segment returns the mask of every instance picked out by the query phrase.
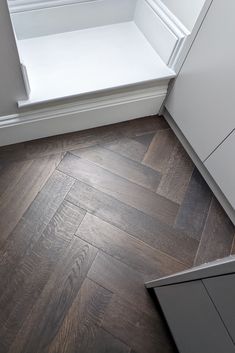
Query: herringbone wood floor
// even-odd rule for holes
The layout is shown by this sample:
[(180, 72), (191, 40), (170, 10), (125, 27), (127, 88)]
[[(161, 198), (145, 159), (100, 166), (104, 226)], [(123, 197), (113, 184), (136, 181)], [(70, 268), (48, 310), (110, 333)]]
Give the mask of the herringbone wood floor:
[(164, 119), (160, 117), (150, 117), (116, 125), (0, 148), (0, 353), (74, 353), (105, 353), (146, 353), (174, 353), (174, 348), (159, 314), (143, 286), (145, 281), (182, 270), (193, 265), (229, 255), (233, 246), (234, 228)]

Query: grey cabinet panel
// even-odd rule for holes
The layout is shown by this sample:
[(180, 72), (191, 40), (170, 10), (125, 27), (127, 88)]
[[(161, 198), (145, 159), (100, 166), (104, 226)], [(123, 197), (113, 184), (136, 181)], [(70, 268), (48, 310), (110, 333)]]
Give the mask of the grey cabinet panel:
[(203, 281), (196, 281), (167, 286), (159, 287), (154, 289), (156, 295), (158, 299), (178, 348), (180, 353), (235, 353), (235, 347), (221, 319), (202, 282)]
[(235, 341), (235, 307), (234, 309), (235, 301), (235, 274), (231, 274), (233, 275), (229, 275), (211, 278), (203, 280), (203, 282), (207, 290), (223, 321), (234, 343)]
[(227, 199), (235, 210), (235, 165), (234, 161), (235, 147), (235, 130), (222, 144), (207, 160), (205, 164), (208, 170), (216, 182), (223, 192)]

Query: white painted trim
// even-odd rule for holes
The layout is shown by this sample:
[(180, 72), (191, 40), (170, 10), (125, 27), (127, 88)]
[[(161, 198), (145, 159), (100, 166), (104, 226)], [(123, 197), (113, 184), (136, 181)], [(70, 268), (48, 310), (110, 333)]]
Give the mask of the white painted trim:
[(107, 97), (87, 98), (82, 101), (72, 102), (66, 104), (48, 107), (28, 112), (20, 112), (19, 114), (0, 118), (0, 146), (61, 134), (76, 131), (82, 130), (129, 120), (145, 116), (154, 115), (158, 113), (166, 95), (167, 91), (167, 85), (162, 86), (136, 90), (136, 91), (113, 94)]
[(31, 91), (29, 81), (28, 75), (26, 67), (22, 62), (21, 65), (21, 69), (24, 82), (26, 91), (27, 93), (27, 99), (29, 99), (30, 93)]
[(137, 3), (134, 19), (137, 25), (153, 47), (167, 65), (171, 68), (173, 68), (182, 50), (186, 40), (190, 33), (187, 29), (167, 8), (160, 0), (138, 0)]
[(23, 0), (13, 1), (9, 0), (8, 2), (9, 4), (10, 12), (13, 13), (29, 11), (41, 9), (50, 8), (48, 7), (62, 6), (70, 4), (74, 4), (83, 2), (89, 2), (98, 1), (96, 0), (46, 0), (42, 1), (38, 0), (38, 1)]
[(11, 13), (12, 20), (18, 40), (55, 34), (80, 30), (88, 28), (103, 26), (124, 22), (128, 22), (133, 20), (136, 3), (136, 0), (101, 0), (97, 1), (91, 1), (67, 3), (65, 5), (43, 8), (35, 10)]
[(211, 175), (206, 167), (200, 159), (196, 153), (175, 122), (169, 112), (165, 109), (163, 114), (168, 123), (180, 141), (192, 160), (214, 194), (214, 195), (218, 200), (233, 223), (235, 226), (235, 214), (234, 209), (225, 196)]

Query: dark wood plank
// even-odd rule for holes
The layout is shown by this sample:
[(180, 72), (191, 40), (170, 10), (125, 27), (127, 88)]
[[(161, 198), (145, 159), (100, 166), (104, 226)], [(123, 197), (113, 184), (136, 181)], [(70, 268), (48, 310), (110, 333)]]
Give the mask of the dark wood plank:
[(149, 148), (150, 145), (153, 139), (153, 137), (156, 135), (153, 133), (149, 134), (145, 134), (140, 136), (135, 137), (134, 139), (139, 142), (145, 146), (147, 147), (145, 148)]
[(165, 353), (171, 353), (175, 352), (174, 346), (170, 338), (162, 320), (156, 309), (151, 316), (142, 311), (140, 308), (136, 308), (128, 302), (121, 298), (115, 295), (112, 299), (110, 303), (103, 321), (102, 327), (115, 336), (119, 338), (134, 349), (136, 353), (144, 353), (142, 352), (154, 353), (158, 352)]
[(235, 253), (235, 237), (234, 235), (233, 243), (231, 249), (231, 255), (234, 255)]
[(0, 200), (4, 197), (4, 193), (6, 196), (8, 192), (15, 187), (20, 180), (27, 171), (31, 166), (33, 162), (33, 160), (28, 160), (26, 161), (16, 161), (12, 162), (4, 161), (6, 162), (1, 162), (2, 165), (0, 179)]
[(2, 288), (2, 294), (0, 298), (0, 352), (6, 352), (19, 329), (23, 320), (25, 319), (35, 301), (40, 294), (47, 282), (56, 265), (74, 237), (76, 231), (84, 216), (85, 212), (77, 207), (65, 202), (61, 206), (44, 231), (42, 235), (31, 251), (21, 262), (6, 288)]
[(200, 240), (205, 223), (210, 205), (212, 198), (212, 193), (206, 183), (196, 168), (194, 171), (187, 190), (183, 201), (178, 214), (175, 225), (177, 229), (184, 231), (192, 237), (198, 240)]
[(130, 348), (124, 343), (119, 340), (103, 329), (99, 328), (95, 337), (94, 342), (89, 352), (86, 350), (84, 350), (84, 353), (130, 353)]
[(170, 255), (187, 264), (192, 265), (198, 246), (198, 242), (184, 234), (182, 231), (178, 231), (154, 218), (151, 217), (133, 208), (128, 206), (109, 196), (83, 183), (76, 181), (76, 182), (66, 197), (67, 200), (77, 205), (104, 220), (114, 225), (150, 245)]
[(147, 147), (135, 140), (127, 137), (121, 137), (103, 145), (105, 148), (110, 150), (120, 155), (135, 161), (140, 162), (141, 162), (147, 150)]
[(194, 167), (193, 163), (181, 144), (179, 142), (175, 147), (168, 162), (163, 175), (161, 181), (157, 190), (157, 193), (177, 203), (181, 204), (184, 198), (185, 193), (189, 184), (190, 179), (192, 175)]
[(167, 166), (168, 162), (175, 147), (178, 142), (178, 140), (175, 135), (171, 129), (165, 129), (167, 130), (158, 131), (153, 139), (145, 156), (142, 163), (162, 173), (165, 173), (165, 170)]
[(28, 249), (32, 248), (35, 243), (36, 243), (58, 208), (74, 182), (73, 179), (57, 171), (55, 171), (49, 179), (41, 191), (37, 196), (6, 241), (0, 250), (0, 284), (1, 288), (5, 288), (10, 280), (12, 273), (16, 270), (19, 263), (26, 253)]
[(99, 143), (110, 142), (119, 137), (131, 137), (153, 132), (167, 128), (168, 126), (164, 118), (157, 116), (152, 116), (139, 119), (137, 119), (125, 122), (77, 132), (36, 140), (0, 148), (0, 160), (7, 160), (32, 159), (59, 153), (79, 148), (88, 147)]
[(114, 226), (88, 213), (87, 213), (82, 222), (76, 234), (85, 241), (100, 249), (104, 252), (112, 256), (138, 271), (147, 275), (159, 276), (164, 276), (185, 270), (186, 266), (163, 253), (149, 246), (143, 242)]
[(89, 280), (85, 280), (78, 295), (69, 311), (57, 336), (51, 346), (48, 352), (59, 352), (63, 353), (88, 352), (92, 351), (94, 340), (98, 330), (98, 327), (101, 323), (107, 306), (111, 298), (112, 294), (108, 291)]
[(125, 264), (106, 254), (99, 252), (88, 273), (88, 278), (89, 278), (98, 284), (123, 298), (145, 312), (150, 314), (154, 312), (154, 306), (152, 301), (147, 291), (144, 286), (145, 281), (147, 281), (150, 277), (150, 276), (142, 274), (131, 268)]
[(2, 193), (0, 199), (0, 247), (14, 228), (24, 213), (36, 196), (61, 160), (63, 154), (59, 154), (28, 162), (21, 162), (24, 164), (23, 168), (14, 168), (15, 177), (13, 179), (13, 184), (11, 184), (12, 173), (12, 169), (10, 168), (8, 183), (8, 187), (5, 188), (5, 192)]
[(58, 166), (58, 170), (96, 188), (96, 189), (105, 193), (130, 206), (134, 207), (151, 216), (162, 220), (169, 224), (173, 224), (178, 210), (178, 205), (167, 199), (136, 184), (130, 182), (125, 179), (113, 174), (102, 168), (90, 162), (74, 156), (68, 153)]
[(96, 146), (84, 149), (80, 149), (72, 151), (74, 155), (87, 160), (117, 175), (137, 184), (153, 191), (156, 191), (160, 181), (161, 177), (160, 173), (157, 172), (136, 162), (121, 156), (118, 154), (99, 146)]
[(198, 265), (218, 259), (225, 257), (230, 255), (232, 245), (235, 232), (235, 228), (223, 209), (215, 198), (213, 198), (209, 211), (205, 226), (203, 231), (202, 236), (194, 264)]
[[(48, 352), (50, 345), (54, 346), (54, 343), (60, 342), (60, 347), (56, 352), (65, 352), (66, 342), (60, 341), (60, 332), (66, 335), (67, 341), (72, 340), (77, 331), (78, 323), (81, 327), (81, 331), (86, 329), (86, 316), (90, 314), (83, 311), (89, 309), (89, 307), (83, 307), (86, 303), (86, 295), (89, 302), (99, 309), (100, 301), (100, 294), (104, 296), (104, 302), (110, 298), (110, 293), (89, 282), (83, 286), (87, 273), (96, 255), (97, 250), (75, 237), (66, 252), (64, 253), (50, 279), (44, 288), (39, 298), (26, 319), (23, 323), (13, 343), (9, 352), (20, 353), (25, 353), (30, 352), (39, 353)], [(64, 322), (69, 322), (71, 319), (70, 330), (66, 330)], [(78, 290), (83, 287), (80, 294)], [(80, 314), (76, 316), (80, 309)], [(97, 289), (97, 298), (95, 293)], [(72, 318), (77, 319), (74, 322)], [(69, 317), (65, 320), (66, 315)], [(92, 297), (93, 303), (91, 302)]]

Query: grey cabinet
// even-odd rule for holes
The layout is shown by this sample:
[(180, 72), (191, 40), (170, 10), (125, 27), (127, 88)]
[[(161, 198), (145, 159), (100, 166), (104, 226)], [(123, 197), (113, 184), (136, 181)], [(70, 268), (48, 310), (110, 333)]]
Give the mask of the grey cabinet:
[(231, 257), (228, 262), (215, 263), (214, 265), (206, 265), (169, 277), (148, 283), (147, 287), (153, 291), (158, 302), (161, 308), (177, 347), (180, 353), (235, 353), (235, 309), (234, 305), (235, 291), (235, 258)]

